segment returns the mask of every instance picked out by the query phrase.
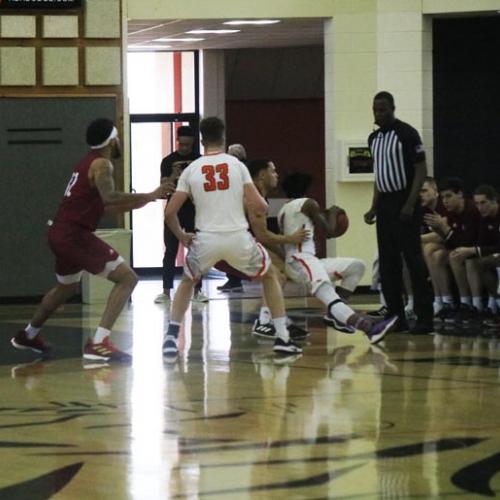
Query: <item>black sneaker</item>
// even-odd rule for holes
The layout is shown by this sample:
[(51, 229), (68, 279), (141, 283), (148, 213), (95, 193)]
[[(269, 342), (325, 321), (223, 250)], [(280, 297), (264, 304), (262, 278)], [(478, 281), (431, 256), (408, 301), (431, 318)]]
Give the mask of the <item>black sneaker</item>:
[(479, 314), (476, 308), (473, 307), (466, 304), (460, 304), (456, 311), (455, 318), (455, 323), (461, 323), (467, 325), (479, 320)]
[(401, 334), (404, 333), (408, 333), (410, 329), (408, 324), (405, 319), (403, 322), (402, 320), (398, 319), (395, 324), (391, 330), (392, 333), (397, 333)]
[(435, 331), (433, 323), (421, 323), (417, 322), (411, 329), (410, 327), (409, 333), (413, 335), (422, 335), (431, 334), (435, 333)]
[(164, 339), (162, 350), (163, 350), (163, 355), (168, 358), (175, 358), (178, 354), (178, 338), (173, 335), (169, 335), (167, 334)]
[(302, 348), (290, 340), (286, 342), (278, 336), (274, 343), (273, 351), (277, 353), (292, 354), (298, 354), (302, 353)]
[(252, 334), (263, 338), (274, 339), (276, 338), (276, 330), (274, 324), (271, 322), (265, 324), (261, 323), (259, 319), (256, 319), (253, 326), (252, 330)]
[(241, 280), (233, 279), (229, 279), (222, 285), (217, 287), (217, 291), (218, 290), (222, 292), (243, 292), (243, 288)]
[(483, 325), (488, 327), (491, 328), (500, 328), (500, 314), (497, 312), (496, 314), (492, 314), (492, 316), (483, 319)]
[(456, 314), (456, 308), (451, 304), (445, 303), (438, 313), (435, 314), (435, 320), (445, 323), (449, 322), (447, 323), (453, 322)]
[(366, 314), (369, 316), (379, 318), (385, 318), (388, 314), (389, 312), (387, 307), (385, 306), (381, 306), (378, 310), (372, 311), (368, 311)]
[(302, 340), (310, 336), (310, 332), (292, 323), (292, 324), (288, 325), (288, 329), (291, 339), (295, 341)]
[(498, 323), (498, 319), (497, 314), (496, 314), (489, 308), (485, 308), (484, 310), (479, 313), (479, 321), (480, 319), (482, 325), (489, 326), (489, 323), (493, 322)]
[(335, 318), (329, 313), (327, 313), (323, 318), (324, 322), (328, 325), (341, 332), (351, 334), (356, 332), (356, 330), (353, 326), (342, 323)]

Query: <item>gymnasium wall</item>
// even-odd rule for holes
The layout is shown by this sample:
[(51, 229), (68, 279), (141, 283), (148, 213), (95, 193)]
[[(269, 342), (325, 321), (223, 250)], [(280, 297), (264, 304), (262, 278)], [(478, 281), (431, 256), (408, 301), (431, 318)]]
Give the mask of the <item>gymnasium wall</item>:
[[(62, 9), (0, 9), (0, 91), (2, 112), (0, 119), (0, 195), (8, 205), (0, 216), (3, 243), (0, 252), (0, 267), (2, 271), (0, 297), (31, 297), (43, 294), (54, 279), (53, 261), (46, 244), (46, 221), (52, 217), (76, 162), (88, 149), (85, 143), (85, 130), (90, 121), (100, 116), (113, 118), (122, 133), (124, 113), (123, 95), (122, 0), (85, 0), (80, 8)], [(124, 163), (116, 162), (115, 179), (118, 186), (124, 185)], [(122, 226), (124, 220), (113, 217), (104, 221), (106, 227)], [(16, 259), (16, 249), (22, 253)]]
[[(243, 143), (250, 158), (269, 158), (275, 161), (282, 181), (288, 174), (296, 172), (310, 173), (314, 179), (310, 194), (323, 204), (325, 199), (324, 171), (325, 167), (324, 142), (324, 59), (322, 47), (295, 47), (283, 49), (242, 49), (225, 51), (227, 143)], [(272, 197), (283, 197), (283, 192), (277, 191)]]

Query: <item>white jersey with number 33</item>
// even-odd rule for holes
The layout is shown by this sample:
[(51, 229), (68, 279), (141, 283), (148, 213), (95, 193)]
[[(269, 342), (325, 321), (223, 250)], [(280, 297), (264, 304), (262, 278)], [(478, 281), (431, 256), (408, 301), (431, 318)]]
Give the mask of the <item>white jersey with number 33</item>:
[(223, 153), (203, 156), (194, 161), (184, 170), (179, 179), (177, 190), (189, 194), (192, 199), (196, 209), (195, 226), (198, 231), (209, 232), (227, 232), (248, 229), (248, 223), (245, 216), (244, 203), (244, 185), (252, 183), (250, 174), (246, 166), (233, 156)]

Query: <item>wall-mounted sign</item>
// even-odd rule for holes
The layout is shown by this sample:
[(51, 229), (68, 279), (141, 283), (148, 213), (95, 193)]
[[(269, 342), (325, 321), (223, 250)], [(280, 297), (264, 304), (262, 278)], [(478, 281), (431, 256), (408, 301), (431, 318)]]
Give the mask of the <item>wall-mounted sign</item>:
[(0, 0), (0, 9), (29, 9), (33, 10), (38, 9), (63, 9), (78, 8), (82, 6), (82, 0)]
[(348, 147), (348, 172), (351, 174), (373, 174), (373, 161), (369, 147)]
[(337, 178), (340, 182), (373, 182), (374, 178), (374, 170), (373, 159), (369, 147), (366, 146), (366, 141), (362, 139), (357, 140), (352, 140), (338, 141), (337, 144), (338, 151)]

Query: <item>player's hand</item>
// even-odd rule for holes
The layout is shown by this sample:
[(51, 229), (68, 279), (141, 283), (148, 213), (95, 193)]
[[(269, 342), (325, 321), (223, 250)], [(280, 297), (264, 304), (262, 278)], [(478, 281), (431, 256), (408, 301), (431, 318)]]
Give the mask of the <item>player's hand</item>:
[(400, 214), (400, 220), (405, 223), (406, 223), (410, 222), (414, 214), (414, 207), (411, 205), (405, 204), (402, 208)]
[(290, 239), (292, 244), (299, 244), (306, 240), (310, 237), (310, 231), (302, 227), (290, 235)]
[(186, 248), (190, 246), (195, 237), (195, 235), (194, 233), (184, 232), (181, 238), (181, 242)]
[(364, 219), (365, 223), (371, 225), (375, 223), (376, 219), (376, 209), (372, 208), (369, 211), (364, 214)]
[(476, 254), (476, 249), (472, 247), (459, 247), (455, 249), (450, 253), (450, 257), (455, 258), (460, 258), (464, 259), (475, 256)]
[(433, 229), (444, 229), (444, 225), (445, 227), (447, 223), (446, 218), (442, 217), (436, 213), (430, 213), (424, 215), (424, 222)]
[(160, 199), (164, 199), (174, 191), (175, 191), (175, 187), (173, 183), (170, 181), (165, 181), (156, 188), (151, 194), (153, 200)]

